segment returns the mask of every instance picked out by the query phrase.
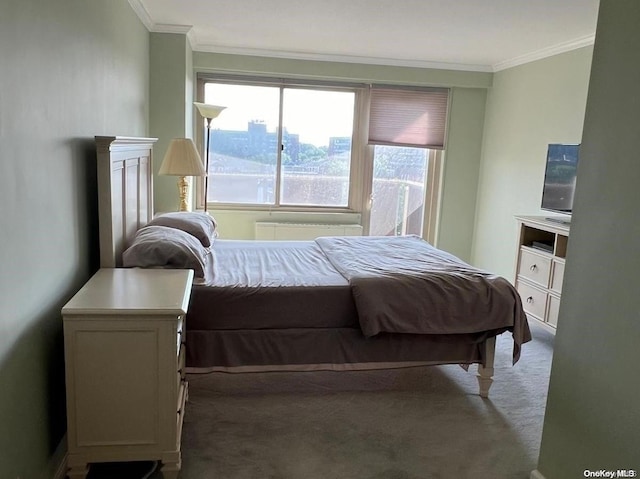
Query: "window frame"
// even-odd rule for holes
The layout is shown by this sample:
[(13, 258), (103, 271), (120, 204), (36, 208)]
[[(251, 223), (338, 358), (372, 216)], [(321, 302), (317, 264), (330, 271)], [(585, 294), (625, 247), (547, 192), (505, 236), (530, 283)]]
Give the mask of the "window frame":
[[(281, 148), (277, 153), (275, 187), (275, 204), (246, 203), (230, 203), (224, 202), (208, 203), (208, 209), (215, 208), (229, 210), (275, 211), (321, 213), (361, 213), (362, 181), (359, 165), (361, 166), (364, 146), (362, 132), (357, 129), (361, 127), (361, 120), (359, 113), (363, 107), (368, 86), (363, 84), (342, 84), (338, 82), (311, 81), (299, 80), (287, 80), (279, 78), (208, 74), (199, 74), (197, 78), (196, 101), (204, 102), (204, 92), (206, 83), (244, 84), (250, 86), (267, 86), (280, 88), (279, 123), (281, 127), (283, 118), (283, 89), (288, 88), (308, 89), (322, 91), (338, 91), (354, 93), (354, 112), (349, 179), (349, 189), (347, 206), (298, 205), (280, 204), (282, 175), (281, 168)], [(194, 134), (197, 147), (202, 156), (205, 147), (204, 128), (199, 127), (203, 120), (196, 111), (194, 117)], [(196, 208), (204, 208), (204, 179), (198, 178), (196, 182)], [(282, 128), (278, 128), (278, 144), (282, 145)]]
[[(427, 171), (425, 173), (425, 195), (423, 205), (422, 237), (434, 246), (436, 242), (439, 220), (442, 174), (443, 152), (440, 150), (428, 149)], [(363, 197), (363, 208), (361, 212), (361, 217), (363, 229), (363, 234), (368, 235), (370, 231), (371, 210), (373, 199), (374, 146), (375, 145), (366, 145), (366, 149), (367, 179), (364, 184)]]
[[(234, 211), (274, 211), (308, 213), (360, 213), (364, 236), (370, 232), (370, 213), (372, 200), (374, 147), (368, 144), (369, 134), (369, 112), (371, 89), (374, 85), (364, 83), (353, 83), (337, 81), (313, 80), (264, 75), (258, 76), (211, 72), (201, 72), (196, 74), (196, 101), (204, 102), (205, 84), (210, 82), (268, 86), (292, 87), (336, 91), (351, 91), (355, 93), (348, 204), (347, 207), (295, 205), (280, 205), (280, 167), (281, 157), (278, 151), (278, 159), (276, 185), (276, 205), (225, 203), (209, 203), (208, 208)], [(437, 242), (441, 209), (441, 201), (445, 151), (445, 147), (441, 150), (429, 148), (429, 158), (425, 181), (424, 216), (422, 228), (422, 237), (436, 247)], [(193, 114), (194, 136), (198, 150), (202, 153), (205, 147), (204, 128), (196, 126), (204, 123), (195, 108)], [(195, 182), (196, 206), (201, 209), (204, 207), (204, 178), (197, 178)], [(428, 90), (432, 88), (427, 86), (393, 85), (375, 85), (377, 87), (385, 87), (412, 90)], [(445, 126), (448, 130), (449, 115), (452, 97), (449, 93)], [(280, 100), (280, 125), (282, 122), (282, 94)], [(278, 138), (281, 145), (281, 131)], [(448, 135), (445, 130), (445, 143)]]

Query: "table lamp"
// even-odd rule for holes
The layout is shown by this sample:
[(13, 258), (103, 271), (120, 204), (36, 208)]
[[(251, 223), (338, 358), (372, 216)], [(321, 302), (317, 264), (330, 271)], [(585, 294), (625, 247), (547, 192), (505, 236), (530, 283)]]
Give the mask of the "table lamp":
[(179, 211), (188, 211), (188, 206), (187, 199), (189, 191), (189, 183), (186, 177), (193, 176), (206, 176), (206, 172), (203, 166), (202, 161), (194, 143), (190, 138), (173, 138), (170, 143), (162, 163), (158, 175), (180, 176), (177, 184), (179, 193), (180, 202)]

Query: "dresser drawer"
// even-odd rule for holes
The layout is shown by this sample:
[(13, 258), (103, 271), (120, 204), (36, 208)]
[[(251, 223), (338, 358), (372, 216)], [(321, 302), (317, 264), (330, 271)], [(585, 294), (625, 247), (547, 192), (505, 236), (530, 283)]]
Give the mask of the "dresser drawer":
[(564, 273), (565, 265), (565, 261), (561, 260), (554, 259), (552, 263), (551, 277), (550, 284), (550, 289), (555, 292), (559, 294), (561, 293)]
[(560, 298), (554, 295), (550, 294), (548, 299), (547, 320), (550, 325), (557, 327), (559, 309), (560, 305)]
[(545, 288), (549, 286), (550, 273), (551, 269), (551, 257), (535, 252), (528, 248), (522, 247), (520, 251), (520, 257), (518, 267), (518, 274), (540, 285)]
[(547, 299), (547, 293), (523, 282), (517, 282), (517, 290), (521, 297), (524, 311), (542, 321), (545, 316), (545, 311)]

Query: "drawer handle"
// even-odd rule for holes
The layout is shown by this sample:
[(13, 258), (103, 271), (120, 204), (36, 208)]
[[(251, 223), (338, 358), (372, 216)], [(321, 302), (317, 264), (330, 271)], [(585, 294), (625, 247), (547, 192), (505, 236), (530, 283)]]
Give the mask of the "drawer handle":
[(529, 269), (532, 271), (536, 271), (538, 268), (536, 264), (532, 264)]
[(533, 297), (531, 296), (529, 296), (526, 300), (527, 303), (532, 304), (534, 301)]

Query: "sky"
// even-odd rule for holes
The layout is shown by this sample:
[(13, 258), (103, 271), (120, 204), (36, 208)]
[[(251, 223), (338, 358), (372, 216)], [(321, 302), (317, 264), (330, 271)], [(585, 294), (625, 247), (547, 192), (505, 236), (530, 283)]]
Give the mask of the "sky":
[[(327, 146), (329, 137), (352, 136), (355, 93), (351, 92), (324, 91), (309, 89), (285, 88), (283, 102), (283, 125), (290, 134), (299, 134), (301, 143), (310, 143), (316, 146)], [(258, 121), (266, 123), (268, 132), (275, 132), (278, 122), (280, 88), (269, 86), (233, 85), (213, 83), (207, 83), (205, 87), (205, 103), (228, 107), (211, 123), (213, 129), (246, 131), (248, 121)]]

